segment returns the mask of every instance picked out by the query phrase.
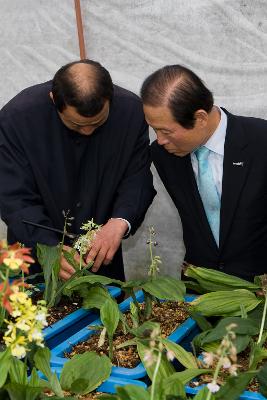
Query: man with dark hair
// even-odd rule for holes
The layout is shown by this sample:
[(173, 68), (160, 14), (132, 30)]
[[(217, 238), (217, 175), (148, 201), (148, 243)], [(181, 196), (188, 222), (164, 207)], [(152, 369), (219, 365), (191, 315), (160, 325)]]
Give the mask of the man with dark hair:
[[(64, 222), (63, 211), (69, 210), (69, 215), (74, 217), (70, 230), (78, 234), (82, 224), (93, 218), (95, 223), (102, 225), (93, 242), (87, 256), (87, 261), (94, 260), (93, 271), (115, 278), (124, 279), (121, 245), (122, 238), (130, 233), (134, 234), (142, 222), (147, 209), (151, 203), (155, 194), (150, 169), (150, 163), (148, 129), (144, 117), (140, 99), (132, 93), (113, 84), (110, 75), (106, 69), (98, 63), (90, 60), (82, 60), (62, 66), (51, 81), (25, 89), (9, 102), (0, 112), (0, 205), (2, 217), (8, 227), (8, 239), (10, 243), (19, 241), (28, 246), (34, 247), (38, 242), (50, 245), (56, 245), (62, 238), (54, 232), (23, 224), (24, 220), (54, 228), (63, 228)], [(60, 275), (62, 279), (68, 279), (75, 271), (63, 256), (62, 258)]]
[(152, 159), (161, 178), (181, 217), (186, 254), (185, 259), (187, 263), (219, 270), (251, 281), (256, 276), (267, 272), (267, 255), (266, 251), (267, 237), (267, 159), (266, 155), (267, 143), (267, 121), (259, 119), (233, 115), (227, 111), (213, 104), (213, 96), (198, 76), (188, 69), (179, 65), (172, 65), (161, 68), (148, 77), (143, 84), (141, 92), (146, 120), (156, 132), (157, 140), (152, 145)]

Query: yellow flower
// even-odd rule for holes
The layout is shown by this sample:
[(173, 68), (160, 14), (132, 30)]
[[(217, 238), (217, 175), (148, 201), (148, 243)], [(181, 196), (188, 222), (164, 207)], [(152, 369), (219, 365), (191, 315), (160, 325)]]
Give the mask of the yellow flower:
[(10, 252), (9, 255), (9, 257), (3, 259), (3, 263), (7, 266), (12, 270), (16, 270), (20, 268), (20, 267), (23, 263), (23, 260), (15, 257), (15, 252)]
[(25, 304), (26, 303), (28, 299), (28, 295), (24, 292), (17, 292), (10, 295), (10, 300), (15, 303), (16, 302), (21, 304)]
[(16, 344), (16, 345), (11, 347), (11, 354), (16, 357), (20, 359), (24, 358), (26, 355), (26, 348), (24, 346)]

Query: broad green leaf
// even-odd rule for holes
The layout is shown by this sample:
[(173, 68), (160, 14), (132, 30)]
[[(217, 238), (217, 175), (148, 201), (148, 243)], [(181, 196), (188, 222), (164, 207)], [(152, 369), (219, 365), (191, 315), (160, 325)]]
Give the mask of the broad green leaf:
[(233, 376), (227, 379), (225, 383), (216, 394), (215, 396), (216, 400), (237, 400), (246, 388), (252, 378), (256, 375), (256, 371), (251, 371), (247, 372), (241, 373), (237, 376)]
[(33, 387), (28, 386), (30, 385), (25, 384), (25, 385), (13, 382), (14, 383), (8, 383), (5, 387), (9, 395), (9, 400), (36, 400), (41, 392), (42, 394), (43, 388)]
[(98, 287), (93, 287), (88, 290), (86, 299), (85, 297), (83, 303), (83, 308), (87, 308), (88, 309), (93, 308), (97, 308), (99, 309), (103, 306), (107, 299), (112, 299), (112, 298), (108, 291), (103, 287), (96, 286)]
[(237, 316), (241, 314), (240, 304), (243, 304), (247, 312), (255, 308), (262, 300), (257, 299), (255, 295), (251, 292), (245, 289), (239, 289), (226, 292), (228, 291), (221, 291), (208, 293), (200, 296), (189, 304), (193, 309), (193, 311), (202, 313), (205, 316)]
[(167, 395), (173, 395), (178, 396), (182, 399), (186, 399), (186, 396), (184, 386), (182, 382), (177, 378), (177, 379), (170, 380), (171, 377), (167, 378), (165, 378), (161, 384), (163, 387), (164, 388), (163, 392), (166, 398)]
[(212, 328), (212, 326), (211, 324), (202, 314), (195, 312), (191, 309), (190, 311), (189, 309), (189, 313), (192, 319), (194, 319), (194, 320), (202, 331), (206, 331)]
[(101, 308), (100, 313), (100, 318), (103, 324), (106, 328), (109, 336), (113, 336), (113, 335), (117, 328), (119, 320), (120, 314), (119, 308), (117, 303), (112, 299), (107, 299)]
[(80, 266), (78, 262), (74, 259), (74, 255), (70, 252), (65, 250), (63, 250), (63, 255), (67, 262), (76, 270), (78, 270)]
[(117, 392), (120, 397), (121, 400), (150, 400), (150, 397), (148, 392), (142, 387), (134, 385), (125, 385), (127, 386), (119, 387), (117, 388)]
[(1, 364), (0, 373), (0, 388), (5, 384), (7, 377), (8, 372), (11, 365), (12, 358), (11, 353), (9, 348), (8, 347), (5, 351), (0, 353), (0, 366)]
[(114, 283), (121, 285), (123, 284), (123, 282), (118, 280), (109, 278), (104, 276), (91, 274), (93, 275), (91, 275), (83, 276), (75, 279), (75, 280), (69, 283), (66, 287), (69, 290), (73, 290), (81, 284), (86, 284), (84, 283), (91, 285), (98, 283), (99, 283), (103, 285), (108, 285)]
[(260, 386), (260, 392), (263, 396), (267, 397), (267, 363), (265, 363), (260, 369), (258, 373), (257, 374), (257, 378), (259, 382)]
[[(173, 366), (167, 359), (165, 355), (163, 353), (162, 357), (157, 376), (159, 380), (167, 377), (171, 375), (175, 372), (175, 370)], [(143, 363), (149, 377), (152, 381), (154, 371), (156, 364), (155, 362), (152, 366), (147, 366), (145, 362), (144, 361), (145, 351), (150, 349), (149, 347), (140, 342), (137, 343), (137, 348), (139, 355), (139, 356)]]
[(157, 328), (159, 329), (160, 327), (159, 323), (158, 323), (151, 321), (145, 321), (144, 323), (137, 328), (133, 329), (131, 329), (131, 333), (133, 333), (133, 335), (141, 338), (142, 337), (148, 337), (153, 330)]
[(76, 393), (83, 394), (87, 394), (95, 389), (104, 381), (110, 376), (112, 366), (110, 361), (108, 357), (104, 355), (99, 357), (95, 352), (87, 352), (82, 354), (78, 354), (64, 364), (60, 378), (60, 382), (63, 389), (69, 391)]
[[(198, 391), (198, 392), (194, 397), (193, 399), (196, 400), (207, 400), (207, 395), (208, 397), (209, 392), (208, 388), (206, 386), (204, 387)], [(215, 396), (213, 394), (208, 398), (211, 400), (215, 400)], [(228, 400), (230, 399), (229, 397)], [(232, 398), (231, 400), (233, 400)]]
[(60, 250), (59, 246), (49, 246), (42, 244), (37, 243), (37, 257), (40, 264), (43, 270), (44, 274), (45, 284), (44, 299), (47, 303), (49, 308), (55, 304), (56, 297), (57, 286), (61, 284), (58, 277), (60, 268)]
[(179, 280), (172, 277), (166, 276), (160, 276), (150, 281), (142, 285), (142, 289), (159, 299), (163, 299), (175, 301), (183, 301), (185, 293), (185, 286), (183, 282)]
[(226, 334), (227, 332), (226, 328), (231, 324), (235, 324), (237, 326), (233, 329), (236, 334), (249, 335), (256, 335), (259, 331), (257, 326), (255, 326), (254, 322), (251, 320), (238, 317), (228, 317), (220, 320), (216, 327), (211, 330), (209, 334), (208, 334), (204, 337), (202, 342), (203, 344), (211, 342), (222, 339)]
[(148, 281), (144, 279), (139, 279), (141, 280), (128, 280), (128, 281), (123, 283), (122, 286), (123, 289), (128, 288), (136, 288), (140, 287)]
[(185, 370), (180, 372), (176, 372), (167, 378), (169, 384), (172, 384), (172, 382), (180, 381), (184, 385), (189, 382), (196, 377), (203, 374), (209, 374), (213, 375), (213, 372), (215, 372), (211, 369), (187, 369)]
[(47, 378), (49, 382), (54, 393), (58, 396), (63, 396), (63, 393), (58, 379), (56, 373), (52, 373), (50, 365), (50, 351), (48, 348), (44, 347), (45, 348), (39, 348), (36, 352), (34, 356), (34, 360), (36, 368), (42, 372)]
[(267, 358), (267, 349), (262, 347), (261, 345), (253, 342), (251, 346), (251, 349), (249, 363), (250, 369), (256, 369), (261, 361)]
[(42, 381), (37, 372), (35, 367), (34, 367), (31, 372), (30, 378), (29, 381), (29, 386), (36, 387), (41, 387), (42, 385), (41, 381)]
[[(246, 289), (254, 291), (258, 290), (261, 287), (258, 285), (253, 283), (232, 275), (227, 274), (217, 270), (199, 267), (196, 267), (192, 265), (187, 268), (185, 272), (185, 276), (193, 278), (202, 283), (211, 284), (217, 285), (214, 291), (221, 290), (230, 290), (234, 288), (237, 289)], [(211, 291), (213, 286), (209, 286), (208, 290)], [(221, 289), (219, 289), (219, 285), (221, 285)]]
[(179, 344), (172, 342), (167, 339), (161, 339), (162, 342), (167, 351), (171, 351), (174, 355), (177, 360), (186, 368), (192, 368), (190, 369), (198, 368), (198, 365), (196, 360), (192, 353), (188, 352), (184, 349)]
[(10, 380), (12, 383), (16, 383), (22, 385), (26, 385), (27, 383), (27, 367), (24, 362), (14, 357), (12, 357), (11, 366), (10, 364), (9, 372)]

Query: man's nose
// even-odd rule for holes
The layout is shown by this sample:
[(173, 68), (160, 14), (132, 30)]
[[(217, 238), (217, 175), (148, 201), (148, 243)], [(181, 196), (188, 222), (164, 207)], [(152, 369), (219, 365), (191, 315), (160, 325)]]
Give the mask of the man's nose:
[(168, 139), (162, 135), (161, 135), (157, 133), (157, 141), (160, 146), (166, 145), (168, 143)]

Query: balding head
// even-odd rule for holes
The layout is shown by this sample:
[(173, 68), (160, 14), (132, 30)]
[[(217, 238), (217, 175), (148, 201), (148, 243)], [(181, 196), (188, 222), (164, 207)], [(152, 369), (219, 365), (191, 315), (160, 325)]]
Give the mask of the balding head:
[(71, 106), (75, 108), (79, 114), (85, 117), (90, 117), (99, 113), (103, 108), (104, 104), (112, 99), (113, 93), (113, 84), (109, 73), (100, 63), (87, 59), (70, 63), (60, 68), (54, 76), (52, 84), (52, 89), (53, 99), (56, 107), (59, 112), (63, 112), (67, 106)]
[(206, 87), (199, 77), (192, 71), (180, 65), (169, 65), (171, 66), (166, 66), (156, 71), (147, 78), (144, 82), (141, 89), (141, 96), (144, 104), (153, 107), (167, 107), (170, 111), (175, 121), (185, 128), (193, 128), (195, 123), (195, 115), (196, 111), (201, 109), (206, 111), (208, 113), (212, 110), (213, 104), (213, 97), (211, 92)]

